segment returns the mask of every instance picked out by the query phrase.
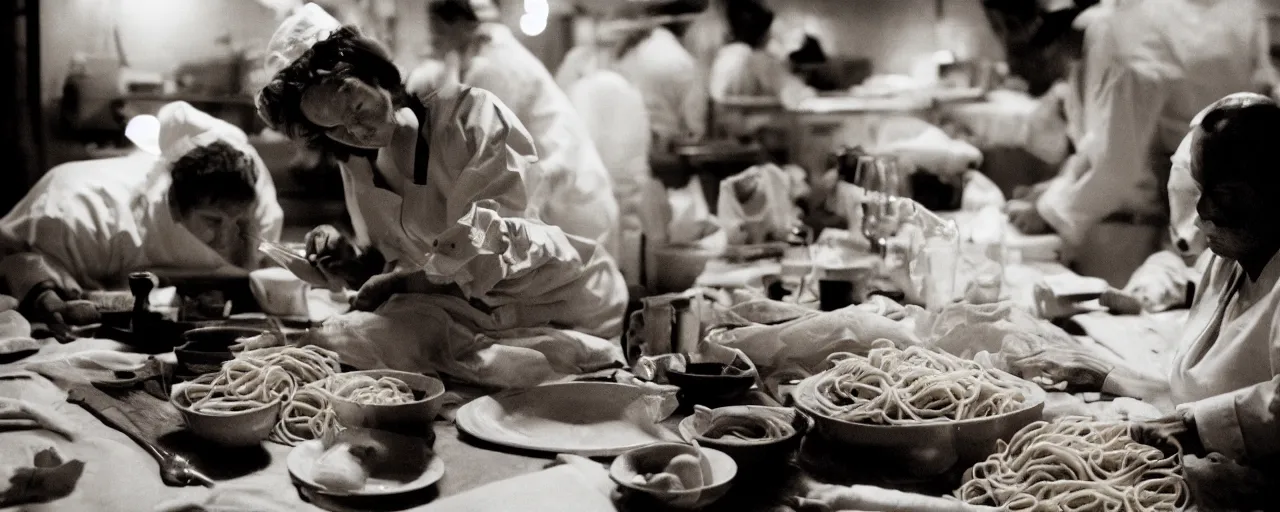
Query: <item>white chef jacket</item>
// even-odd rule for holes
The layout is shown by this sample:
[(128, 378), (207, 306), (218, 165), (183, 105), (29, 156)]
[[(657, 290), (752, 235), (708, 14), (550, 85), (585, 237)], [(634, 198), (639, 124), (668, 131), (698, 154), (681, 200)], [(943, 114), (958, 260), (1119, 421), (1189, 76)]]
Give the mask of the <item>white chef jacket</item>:
[(643, 183), (649, 177), (650, 127), (642, 93), (619, 74), (606, 70), (599, 70), (579, 80), (567, 89), (568, 95), (579, 112), (611, 175), (614, 195), (620, 210), (619, 247), (613, 254), (629, 283), (638, 285), (642, 227), (640, 216), (643, 198)]
[[(375, 245), (396, 268), (422, 269), (435, 284), (455, 284), (470, 301), (484, 304), (487, 327), (500, 330), (551, 326), (570, 329), (607, 339), (619, 335), (627, 297), (626, 285), (613, 260), (592, 240), (567, 234), (560, 228), (527, 218), (525, 172), (536, 155), (532, 139), (515, 116), (490, 91), (454, 84), (418, 96), (427, 110), (417, 140), (398, 142), (379, 152), (376, 169), (357, 158), (342, 164), (345, 194), (358, 242)], [(416, 156), (417, 146), (426, 143), (429, 151), (425, 170)], [(381, 172), (385, 180), (395, 180), (389, 190), (375, 185), (374, 172)], [(425, 183), (415, 183), (415, 176), (425, 174)]]
[(667, 143), (683, 138), (700, 139), (706, 134), (707, 113), (709, 106), (707, 92), (701, 80), (698, 65), (693, 56), (668, 29), (660, 27), (653, 30), (649, 36), (621, 56), (614, 64), (614, 69), (639, 89), (644, 98), (649, 114), (650, 127), (658, 146), (665, 148)]
[(1193, 302), (1181, 345), (1176, 355), (1170, 380), (1173, 402), (1193, 411), (1201, 440), (1207, 449), (1237, 460), (1253, 462), (1273, 461), (1280, 453), (1280, 350), (1280, 272), (1280, 255), (1273, 257), (1256, 281), (1251, 280), (1236, 262), (1215, 255), (1210, 262)]
[(1199, 186), (1192, 176), (1190, 169), (1191, 134), (1187, 134), (1172, 158), (1168, 192), (1170, 211), (1170, 238), (1168, 247), (1152, 255), (1134, 272), (1124, 290), (1140, 298), (1147, 310), (1160, 311), (1184, 303), (1191, 285), (1198, 283), (1209, 260), (1206, 239), (1197, 224), (1196, 204), (1200, 195)]
[[(258, 165), (257, 198), (253, 206), (249, 238), (278, 242), (284, 220), (270, 173), (241, 130), (179, 101), (164, 106), (159, 113), (161, 157), (140, 152), (124, 157), (66, 163), (52, 169), (42, 177), (27, 195), (0, 221), (0, 238), (6, 238), (6, 245), (28, 249), (1, 254), (0, 271), (11, 293), (22, 298), (33, 286), (50, 279), (67, 291), (123, 286), (129, 272), (153, 270), (158, 268), (219, 272), (235, 266), (199, 240), (171, 216), (168, 191), (171, 183), (170, 163), (194, 147), (192, 138), (213, 132), (216, 139), (228, 142), (249, 154)], [(255, 241), (248, 249), (258, 256)]]
[(494, 23), (484, 23), (479, 28), (474, 41), (461, 55), (461, 83), (490, 91), (507, 105), (532, 136), (537, 147), (538, 163), (527, 168), (525, 175), (530, 191), (528, 197), (532, 212), (548, 223), (563, 228), (565, 232), (597, 241), (608, 250), (616, 250), (619, 208), (613, 196), (608, 172), (585, 126), (570, 101), (541, 62), (519, 42), (507, 27)]
[(1087, 160), (1087, 165), (1073, 166), (1080, 171), (1059, 176), (1037, 202), (1037, 210), (1068, 244), (1078, 246), (1092, 227), (1114, 213), (1125, 212), (1145, 216), (1164, 212), (1159, 169), (1176, 149), (1191, 119), (1205, 106), (1230, 93), (1253, 90), (1275, 73), (1262, 49), (1266, 38), (1263, 15), (1254, 0), (1147, 0), (1122, 6), (1086, 28), (1084, 60), (1072, 77), (1073, 97), (1065, 106), (1078, 157)]

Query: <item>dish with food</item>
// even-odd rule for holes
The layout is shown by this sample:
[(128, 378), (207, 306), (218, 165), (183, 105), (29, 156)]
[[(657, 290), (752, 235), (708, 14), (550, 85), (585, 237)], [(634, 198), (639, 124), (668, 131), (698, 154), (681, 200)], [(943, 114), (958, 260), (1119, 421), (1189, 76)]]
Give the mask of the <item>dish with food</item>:
[(794, 424), (798, 414), (794, 409), (778, 407), (752, 406), (735, 406), (712, 409), (702, 406), (695, 406), (693, 415), (681, 422), (681, 432), (686, 438), (695, 437), (730, 444), (762, 444), (792, 437), (798, 432)]
[(1129, 436), (1128, 426), (1122, 423), (1103, 423), (1084, 418), (1065, 418), (1052, 422), (1034, 422), (1015, 434), (1008, 443), (1000, 442), (998, 451), (966, 472), (963, 483), (955, 495), (968, 504), (993, 506), (1012, 511), (1037, 510), (1158, 511), (1182, 510), (1189, 497), (1178, 454), (1167, 455), (1157, 448), (1138, 443)]
[(733, 459), (718, 450), (702, 448), (695, 441), (693, 445), (670, 443), (657, 443), (629, 451), (616, 458), (610, 467), (610, 478), (621, 487), (653, 498), (669, 506), (679, 508), (702, 508), (726, 495), (739, 469)]
[(1001, 371), (982, 367), (978, 363), (917, 346), (899, 350), (886, 340), (878, 340), (866, 357), (845, 353), (833, 354), (827, 358), (831, 368), (802, 382), (795, 392), (796, 403), (804, 409), (826, 417), (853, 423), (891, 425), (934, 423), (992, 417), (1019, 411), (1031, 405), (1025, 381)]
[(436, 456), (423, 439), (378, 430), (351, 428), (337, 432), (329, 431), (320, 439), (302, 442), (290, 452), (287, 462), (290, 473), (303, 484), (334, 496), (382, 496), (410, 492), (426, 488), (442, 479), (445, 469), (443, 460)]
[(361, 374), (341, 374), (325, 381), (324, 389), (336, 397), (348, 400), (355, 403), (369, 405), (384, 405), (403, 404), (413, 402), (415, 398), (413, 391), (405, 381), (389, 376), (381, 376), (377, 377)]

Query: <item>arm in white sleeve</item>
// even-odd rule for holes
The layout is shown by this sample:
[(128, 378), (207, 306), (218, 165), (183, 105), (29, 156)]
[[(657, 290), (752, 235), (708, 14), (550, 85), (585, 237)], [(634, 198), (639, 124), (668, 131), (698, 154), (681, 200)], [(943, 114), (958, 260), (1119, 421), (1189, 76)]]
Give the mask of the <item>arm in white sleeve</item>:
[(446, 197), (445, 214), (453, 223), (435, 241), (435, 250), (426, 255), (423, 268), (431, 282), (438, 284), (455, 284), (466, 297), (481, 297), (493, 290), (500, 282), (539, 272), (571, 271), (573, 266), (582, 267), (583, 261), (565, 234), (558, 228), (520, 217), (525, 208), (526, 194), (521, 175), (528, 168), (533, 142), (513, 114), (489, 95), (474, 90), (468, 103), (458, 109), (467, 117), (459, 122), (466, 147), (432, 149), (436, 151), (466, 151), (471, 157), (458, 173), (455, 184)]
[[(1236, 460), (1253, 461), (1265, 460), (1280, 455), (1280, 328), (1273, 327), (1270, 339), (1271, 366), (1274, 377), (1270, 380), (1232, 392), (1193, 402), (1187, 406), (1194, 415), (1198, 434), (1205, 448), (1211, 452), (1217, 452)], [(1273, 320), (1273, 326), (1280, 326), (1280, 313)]]
[(1167, 250), (1152, 254), (1133, 274), (1124, 290), (1139, 299), (1147, 311), (1156, 312), (1189, 305), (1189, 288), (1192, 284), (1192, 272), (1181, 255)]
[(1153, 71), (1119, 63), (1108, 63), (1106, 54), (1090, 57), (1087, 99), (1088, 124), (1085, 137), (1078, 150), (1086, 156), (1090, 165), (1076, 180), (1063, 182), (1061, 186), (1051, 186), (1037, 202), (1037, 209), (1051, 227), (1070, 245), (1080, 245), (1088, 230), (1108, 216), (1120, 210), (1151, 172), (1147, 164), (1148, 152), (1156, 133), (1158, 119), (1165, 100), (1165, 90)]

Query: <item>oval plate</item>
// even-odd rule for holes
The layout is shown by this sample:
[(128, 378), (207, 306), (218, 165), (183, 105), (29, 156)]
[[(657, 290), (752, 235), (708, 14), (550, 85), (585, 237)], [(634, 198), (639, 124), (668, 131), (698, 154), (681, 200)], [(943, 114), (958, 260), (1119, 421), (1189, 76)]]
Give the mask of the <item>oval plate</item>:
[(410, 482), (400, 482), (382, 479), (370, 478), (362, 489), (354, 491), (333, 491), (316, 483), (311, 476), (315, 461), (325, 451), (320, 440), (310, 440), (299, 444), (290, 451), (286, 462), (291, 475), (303, 484), (330, 496), (386, 496), (406, 493), (424, 489), (436, 483), (443, 477), (445, 470), (444, 461), (438, 455), (433, 456), (426, 469), (418, 478)]
[(479, 398), (461, 407), (456, 414), (456, 424), (459, 429), (481, 440), (505, 447), (543, 452), (571, 454), (588, 457), (602, 457), (615, 456), (638, 447), (661, 441), (681, 442), (679, 436), (665, 427), (655, 424), (648, 428), (628, 419), (630, 406), (649, 394), (638, 387), (613, 383), (589, 382), (574, 382), (545, 385), (523, 390), (513, 390)]

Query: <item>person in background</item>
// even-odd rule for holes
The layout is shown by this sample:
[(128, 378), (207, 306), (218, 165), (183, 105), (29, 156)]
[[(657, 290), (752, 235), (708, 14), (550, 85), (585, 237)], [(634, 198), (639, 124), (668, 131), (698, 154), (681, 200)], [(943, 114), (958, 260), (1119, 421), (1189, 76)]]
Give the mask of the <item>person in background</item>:
[(283, 215), (270, 174), (242, 131), (183, 102), (174, 102), (160, 109), (158, 140), (138, 140), (139, 145), (160, 155), (140, 152), (124, 157), (66, 163), (50, 170), (0, 222), (0, 285), (11, 295), (24, 301), (24, 310), (32, 320), (49, 324), (51, 329), (65, 325), (65, 302), (80, 298), (86, 290), (123, 289), (131, 272), (152, 271), (160, 275), (243, 275), (259, 266), (263, 259), (257, 248), (261, 242), (278, 242), (282, 230)]
[(322, 272), (358, 291), (353, 308), (376, 312), (396, 294), (416, 294), (429, 296), (414, 318), (445, 321), (442, 343), (468, 343), (479, 333), (497, 333), (549, 325), (607, 339), (620, 335), (627, 298), (625, 283), (614, 263), (595, 240), (566, 234), (562, 229), (527, 217), (527, 203), (533, 194), (525, 183), (536, 156), (533, 140), (515, 115), (491, 92), (453, 82), (432, 82), (430, 70), (414, 78), (415, 86), (436, 88), (410, 91), (402, 84), (400, 72), (382, 47), (312, 4), (283, 23), (269, 43), (266, 68), (273, 78), (257, 97), (258, 112), (270, 127), (315, 147), (327, 148), (340, 158), (348, 207), (355, 228), (354, 238), (322, 225), (307, 235), (307, 255)]
[[(1169, 169), (1166, 163), (1181, 140), (1188, 122), (1203, 106), (1231, 92), (1270, 89), (1274, 72), (1258, 50), (1266, 36), (1259, 8), (1253, 0), (1196, 1), (1186, 0), (1146, 0), (1139, 2), (1056, 1), (1042, 0), (1037, 4), (1011, 0), (985, 0), (987, 12), (998, 32), (1008, 41), (1022, 41), (1021, 51), (1010, 51), (1011, 59), (1026, 58), (1024, 65), (1010, 64), (1013, 70), (1045, 65), (1036, 55), (1078, 52), (1081, 61), (1070, 70), (1064, 107), (1074, 150), (1055, 179), (1028, 197), (1007, 204), (1010, 221), (1026, 234), (1057, 233), (1074, 253), (1076, 269), (1081, 273), (1104, 278), (1114, 286), (1122, 286), (1143, 261), (1160, 247), (1168, 221), (1164, 194)], [(1047, 88), (1051, 80), (1030, 80)]]
[(608, 171), (576, 110), (544, 65), (516, 39), (508, 27), (496, 22), (497, 10), (490, 0), (431, 0), (428, 4), (429, 29), (436, 57), (456, 56), (460, 67), (458, 71), (460, 83), (490, 91), (513, 111), (532, 136), (537, 148), (538, 163), (528, 167), (525, 177), (529, 186), (529, 205), (534, 215), (547, 223), (561, 227), (568, 233), (597, 241), (611, 254), (616, 254), (619, 208), (613, 194)]
[[(699, 78), (696, 60), (682, 45), (679, 38), (683, 31), (682, 23), (671, 23), (654, 27), (638, 29), (625, 34), (613, 51), (615, 55), (613, 69), (639, 89), (644, 98), (649, 117), (654, 152), (671, 153), (676, 142), (701, 140), (706, 134), (707, 113), (709, 106), (705, 85)], [(658, 5), (633, 8), (640, 11), (640, 17), (679, 14), (678, 6)]]
[[(1123, 289), (1110, 289), (1102, 295), (1101, 304), (1117, 314), (1137, 314), (1141, 312), (1157, 312), (1188, 307), (1193, 301), (1195, 285), (1199, 282), (1210, 256), (1204, 234), (1198, 227), (1199, 218), (1196, 212), (1196, 203), (1200, 196), (1200, 191), (1190, 172), (1192, 136), (1190, 133), (1182, 142), (1173, 156), (1168, 191), (1171, 224), (1170, 228), (1171, 246), (1152, 255), (1133, 274)], [(1194, 130), (1199, 121), (1199, 117), (1191, 123)]]
[[(644, 183), (651, 178), (649, 155), (650, 151), (651, 133), (644, 95), (622, 76), (609, 70), (598, 70), (577, 81), (566, 91), (571, 101), (578, 110), (611, 175), (614, 195), (620, 210), (619, 240), (618, 251), (613, 254), (629, 284), (638, 286), (641, 273), (642, 230), (641, 211), (644, 207)], [(617, 119), (629, 119), (628, 123), (618, 123)]]
[(1280, 130), (1280, 105), (1261, 95), (1239, 92), (1212, 103), (1190, 135), (1190, 174), (1201, 191), (1196, 206), (1210, 254), (1196, 291), (1167, 382), (1148, 382), (1093, 356), (1044, 352), (1014, 363), (1021, 371), (1038, 371), (1053, 379), (1122, 396), (1149, 399), (1168, 393), (1177, 411), (1167, 417), (1133, 425), (1133, 434), (1138, 441), (1175, 440), (1189, 457), (1185, 469), (1198, 505), (1208, 510), (1263, 510), (1277, 503), (1274, 483), (1280, 479), (1280, 278), (1280, 226), (1271, 221), (1280, 215), (1280, 203), (1274, 199), (1280, 192), (1280, 155), (1274, 144)]
[(768, 52), (766, 48), (770, 40), (775, 14), (760, 0), (727, 0), (724, 9), (731, 42), (718, 50), (710, 70), (708, 81), (709, 93), (712, 100), (718, 102), (734, 96), (763, 96), (776, 97), (785, 105), (794, 105), (805, 99), (815, 96), (816, 92), (790, 71), (789, 62)]

